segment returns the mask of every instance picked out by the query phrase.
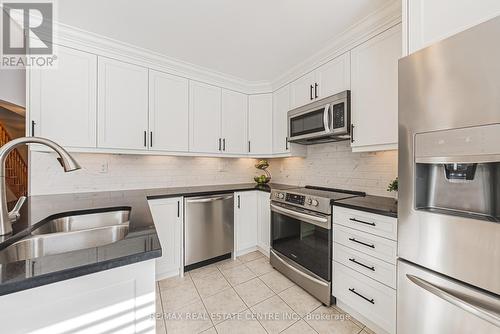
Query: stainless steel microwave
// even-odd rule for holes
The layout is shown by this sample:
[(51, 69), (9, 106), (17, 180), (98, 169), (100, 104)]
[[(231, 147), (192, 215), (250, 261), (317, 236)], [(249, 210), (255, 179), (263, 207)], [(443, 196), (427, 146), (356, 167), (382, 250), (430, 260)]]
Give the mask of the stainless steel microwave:
[(348, 140), (350, 136), (351, 125), (350, 120), (350, 91), (347, 90), (341, 93), (330, 96), (301, 107), (292, 110), (288, 112), (288, 134), (289, 142), (304, 144), (312, 144), (335, 141)]

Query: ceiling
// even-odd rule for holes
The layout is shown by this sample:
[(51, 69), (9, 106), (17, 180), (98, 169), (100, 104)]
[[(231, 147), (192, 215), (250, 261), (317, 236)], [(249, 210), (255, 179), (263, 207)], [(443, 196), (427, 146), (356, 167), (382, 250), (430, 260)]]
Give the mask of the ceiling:
[(57, 2), (57, 21), (157, 52), (167, 56), (249, 81), (271, 81), (315, 53), (349, 27), (394, 0), (191, 0), (66, 0)]

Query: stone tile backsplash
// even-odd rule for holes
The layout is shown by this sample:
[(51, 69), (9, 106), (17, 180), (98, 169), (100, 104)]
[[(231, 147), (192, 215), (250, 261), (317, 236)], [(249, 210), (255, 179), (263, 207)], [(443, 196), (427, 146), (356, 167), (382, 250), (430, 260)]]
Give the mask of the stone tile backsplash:
[[(30, 159), (31, 195), (130, 189), (220, 184), (253, 182), (253, 177), (261, 172), (254, 168), (257, 159), (245, 158), (223, 158), (189, 157), (74, 153), (75, 158), (83, 166), (82, 170), (69, 173), (64, 173), (53, 153), (32, 152)], [(397, 174), (397, 151), (389, 151), (373, 153), (352, 153), (348, 142), (342, 142), (309, 146), (307, 158), (282, 158), (270, 160), (270, 169), (274, 182), (296, 185), (310, 184), (364, 191), (370, 194), (385, 196), (392, 196), (386, 190), (388, 184)]]
[(352, 152), (349, 141), (330, 143), (308, 146), (308, 153), (306, 158), (292, 158), (272, 159), (270, 170), (274, 181), (287, 184), (308, 185), (316, 185), (362, 191), (375, 195), (392, 197), (396, 195), (386, 191), (388, 185), (397, 175), (397, 150), (391, 151), (356, 153)]

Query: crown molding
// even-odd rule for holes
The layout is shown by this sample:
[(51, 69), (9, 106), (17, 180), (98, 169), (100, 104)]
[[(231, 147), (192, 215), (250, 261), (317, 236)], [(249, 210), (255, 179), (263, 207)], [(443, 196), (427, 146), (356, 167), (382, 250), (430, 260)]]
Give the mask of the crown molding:
[(271, 87), (269, 82), (257, 82), (249, 81), (233, 76), (190, 63), (169, 57), (159, 53), (87, 31), (71, 26), (54, 21), (54, 44), (78, 49), (99, 55), (116, 59), (152, 69), (165, 72), (205, 83), (219, 86), (224, 88), (249, 94), (271, 92)]
[(54, 22), (54, 30), (53, 41), (57, 51), (57, 44), (73, 48), (145, 67), (232, 90), (248, 94), (270, 93), (291, 82), (342, 54), (348, 51), (397, 24), (402, 23), (402, 5), (400, 0), (394, 0), (388, 4), (352, 25), (327, 43), (325, 47), (303, 61), (297, 64), (274, 80), (270, 81), (250, 81), (180, 60), (146, 49), (58, 22)]
[(395, 0), (377, 11), (372, 13), (360, 21), (352, 25), (327, 43), (326, 46), (305, 60), (299, 63), (283, 74), (274, 80), (271, 84), (273, 91), (295, 80), (320, 66), (352, 49), (395, 25), (401, 23), (402, 19), (402, 14), (401, 1)]

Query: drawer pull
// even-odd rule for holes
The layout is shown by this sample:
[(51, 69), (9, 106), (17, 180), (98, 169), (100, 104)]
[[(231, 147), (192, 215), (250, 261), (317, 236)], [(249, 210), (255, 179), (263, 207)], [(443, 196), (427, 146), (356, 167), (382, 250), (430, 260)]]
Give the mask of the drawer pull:
[(349, 240), (356, 243), (369, 247), (374, 249), (375, 247), (375, 245), (374, 244), (370, 244), (357, 240), (354, 238), (350, 238), (347, 240)]
[(370, 270), (375, 272), (375, 267), (373, 266), (370, 267), (370, 266), (364, 264), (359, 262), (355, 259), (353, 258), (349, 258), (349, 262), (350, 261), (361, 266), (366, 268)]
[(367, 222), (360, 220), (359, 220), (355, 218), (349, 218), (349, 220), (354, 222), (359, 223), (366, 224), (364, 225), (376, 226), (376, 224), (372, 222)]
[(364, 296), (356, 291), (355, 290), (354, 288), (349, 288), (348, 290), (358, 296), (371, 303), (371, 304), (375, 304), (374, 299), (370, 299)]

